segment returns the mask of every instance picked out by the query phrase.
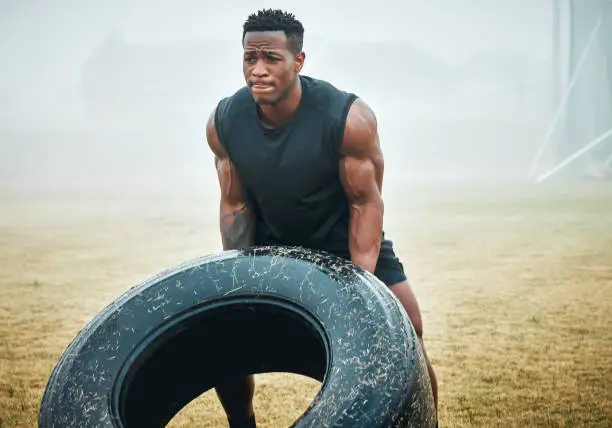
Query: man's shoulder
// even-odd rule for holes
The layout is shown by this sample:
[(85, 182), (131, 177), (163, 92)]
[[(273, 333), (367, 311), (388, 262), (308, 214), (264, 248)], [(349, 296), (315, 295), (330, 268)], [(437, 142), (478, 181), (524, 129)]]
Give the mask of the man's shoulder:
[(301, 74), (300, 77), (304, 83), (314, 87), (318, 87), (332, 92), (346, 93), (347, 92), (329, 80), (319, 77), (315, 77), (311, 75), (307, 75)]
[(315, 109), (341, 120), (345, 118), (350, 106), (358, 97), (354, 93), (341, 89), (337, 86), (329, 81), (309, 76), (302, 76), (302, 82), (305, 84), (310, 95), (310, 105)]
[(217, 137), (219, 141), (226, 149), (227, 141), (230, 137), (236, 121), (240, 121), (253, 104), (252, 96), (246, 85), (234, 92), (234, 93), (219, 100), (209, 120), (209, 126), (214, 126)]
[(312, 93), (317, 95), (328, 96), (334, 96), (343, 97), (350, 96), (352, 92), (349, 92), (339, 87), (335, 84), (328, 80), (307, 75), (300, 75), (303, 84), (305, 84)]
[(253, 102), (251, 93), (245, 85), (231, 94), (220, 99), (215, 109), (215, 114), (217, 121), (231, 117), (237, 113), (249, 108), (252, 102)]

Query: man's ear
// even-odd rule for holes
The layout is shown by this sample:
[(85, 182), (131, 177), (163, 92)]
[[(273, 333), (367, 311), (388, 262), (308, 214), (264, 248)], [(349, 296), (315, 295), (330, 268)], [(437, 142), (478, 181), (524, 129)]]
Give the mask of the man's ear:
[(306, 54), (303, 52), (301, 52), (295, 56), (294, 61), (294, 71), (297, 73), (301, 72), (302, 69), (304, 65)]

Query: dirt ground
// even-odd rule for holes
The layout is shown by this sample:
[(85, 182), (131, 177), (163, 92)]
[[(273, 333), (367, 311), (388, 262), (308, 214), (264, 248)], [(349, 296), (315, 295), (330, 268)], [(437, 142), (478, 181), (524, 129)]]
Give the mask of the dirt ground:
[[(592, 184), (572, 185), (462, 187), (386, 185), (386, 230), (406, 268), (422, 307), (426, 345), (440, 380), (440, 427), (483, 426), (612, 426), (612, 198), (612, 185)], [(189, 259), (219, 251), (216, 194), (180, 192), (123, 192), (113, 201), (111, 193), (30, 193), (5, 191), (0, 198), (0, 427), (35, 427), (41, 397), (50, 372), (66, 346), (84, 324), (122, 292), (162, 270)], [(258, 375), (255, 405), (259, 427), (285, 427), (304, 411), (320, 387), (317, 382), (290, 374)], [(213, 392), (208, 391), (185, 408), (170, 422), (172, 427), (226, 427), (224, 415)]]

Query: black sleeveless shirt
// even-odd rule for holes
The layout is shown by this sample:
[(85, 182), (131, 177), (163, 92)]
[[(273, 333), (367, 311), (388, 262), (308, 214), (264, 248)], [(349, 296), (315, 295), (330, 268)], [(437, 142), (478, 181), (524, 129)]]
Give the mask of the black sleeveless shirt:
[(342, 142), (347, 114), (357, 96), (337, 89), (328, 82), (301, 75), (302, 96), (299, 106), (290, 120), (281, 127), (270, 129), (264, 126), (259, 118), (257, 106), (248, 88), (243, 87), (231, 96), (220, 100), (215, 113), (215, 125), (219, 140), (225, 149), (247, 189), (248, 201), (257, 217), (256, 245), (297, 245), (343, 255), (348, 255), (350, 207), (339, 177), (340, 147)]

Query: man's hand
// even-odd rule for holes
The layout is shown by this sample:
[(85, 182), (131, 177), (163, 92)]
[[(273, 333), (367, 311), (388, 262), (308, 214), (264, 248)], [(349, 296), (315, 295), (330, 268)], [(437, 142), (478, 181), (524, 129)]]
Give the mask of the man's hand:
[(221, 192), (220, 207), (220, 230), (224, 250), (246, 248), (253, 244), (255, 236), (255, 218), (247, 203), (245, 188), (228, 155), (219, 141), (214, 122), (214, 110), (206, 124), (206, 139), (215, 156), (215, 163)]
[(384, 169), (384, 163), (379, 141), (376, 118), (371, 109), (361, 100), (357, 99), (350, 108), (347, 119), (341, 149), (340, 172), (340, 178), (350, 203), (351, 212), (349, 246), (352, 262), (362, 267), (370, 272), (374, 273), (378, 259), (382, 237), (384, 206), (381, 193)]

